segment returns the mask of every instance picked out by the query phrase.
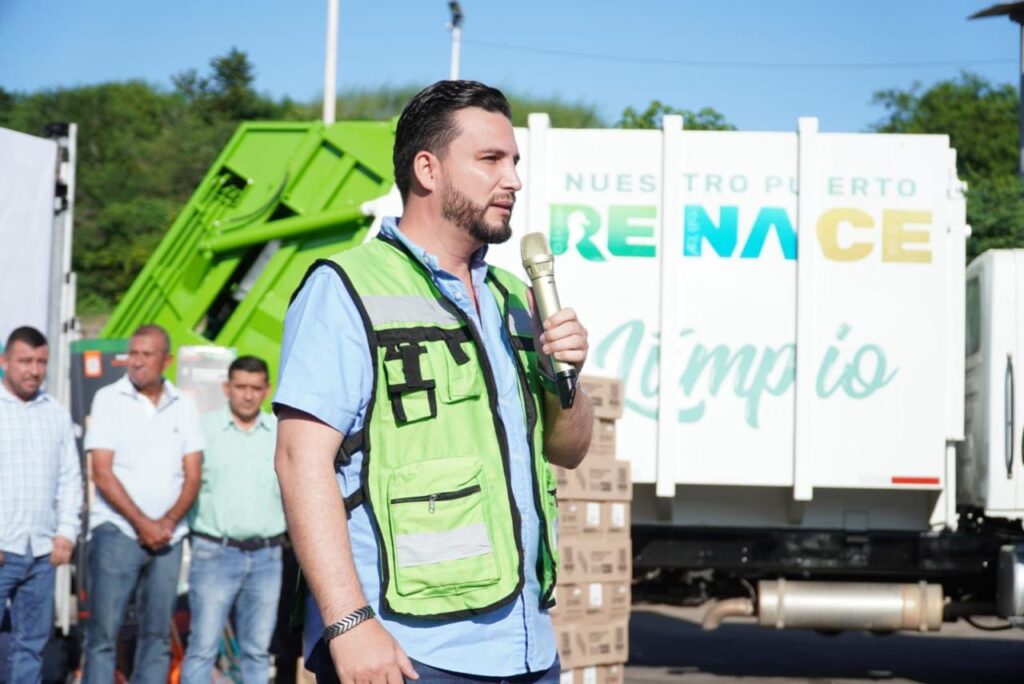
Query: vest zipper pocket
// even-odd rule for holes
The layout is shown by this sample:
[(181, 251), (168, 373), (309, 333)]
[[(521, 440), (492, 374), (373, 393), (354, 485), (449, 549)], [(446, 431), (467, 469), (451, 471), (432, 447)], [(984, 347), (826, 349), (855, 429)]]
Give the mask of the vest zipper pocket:
[(398, 469), (389, 479), (387, 502), (391, 567), (397, 593), (406, 598), (453, 596), (486, 587), (498, 581), (500, 575), (492, 539), (490, 515), (480, 463), (476, 458), (458, 457), (410, 463)]
[(421, 502), (428, 502), (428, 509), (430, 513), (434, 513), (436, 509), (436, 502), (453, 500), (465, 497), (482, 491), (480, 485), (473, 485), (456, 491), (417, 496), (395, 498), (390, 501), (391, 504), (401, 504)]

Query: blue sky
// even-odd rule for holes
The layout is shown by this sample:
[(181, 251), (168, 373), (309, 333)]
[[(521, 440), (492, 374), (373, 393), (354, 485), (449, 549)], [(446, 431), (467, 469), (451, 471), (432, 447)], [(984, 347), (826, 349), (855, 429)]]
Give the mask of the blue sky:
[[(999, 83), (1017, 82), (1018, 27), (1005, 18), (967, 21), (966, 16), (993, 3), (968, 0), (632, 0), (628, 2), (565, 0), (461, 0), (465, 16), (462, 76), (482, 80), (515, 92), (592, 103), (611, 124), (626, 106), (644, 106), (651, 98), (688, 109), (713, 106), (740, 128), (752, 130), (793, 130), (798, 116), (819, 116), (823, 131), (861, 131), (884, 114), (869, 102), (878, 89), (932, 83), (969, 69)], [(0, 0), (0, 86), (21, 91), (138, 78), (170, 87), (170, 75), (188, 68), (205, 69), (210, 58), (236, 46), (249, 54), (256, 68), (258, 90), (306, 101), (322, 93), (325, 3), (321, 0), (180, 0), (158, 3), (122, 0)], [(448, 76), (449, 43), (446, 0), (340, 0), (338, 88), (427, 83)]]

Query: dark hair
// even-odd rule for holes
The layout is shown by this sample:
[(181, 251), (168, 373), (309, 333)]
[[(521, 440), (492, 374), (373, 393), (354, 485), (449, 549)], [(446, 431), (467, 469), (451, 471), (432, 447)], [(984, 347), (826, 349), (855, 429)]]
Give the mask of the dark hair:
[(415, 95), (405, 107), (397, 123), (393, 156), (395, 182), (403, 199), (407, 198), (411, 183), (413, 158), (423, 149), (443, 158), (450, 143), (460, 133), (453, 119), (454, 113), (462, 109), (473, 107), (502, 114), (511, 120), (511, 111), (508, 101), (501, 91), (478, 82), (465, 80), (444, 80), (432, 84)]
[(171, 350), (171, 341), (168, 333), (162, 326), (155, 324), (145, 324), (140, 326), (132, 333), (132, 337), (145, 336), (152, 336), (159, 337), (163, 340), (165, 347), (165, 353), (170, 354)]
[(243, 355), (235, 359), (230, 365), (228, 369), (228, 380), (237, 371), (256, 373), (261, 373), (265, 375), (265, 380), (269, 381), (269, 370), (265, 361), (258, 357), (250, 355)]
[(45, 335), (35, 328), (30, 326), (21, 326), (12, 331), (8, 337), (6, 342), (5, 349), (10, 349), (15, 342), (22, 342), (34, 349), (48, 345)]

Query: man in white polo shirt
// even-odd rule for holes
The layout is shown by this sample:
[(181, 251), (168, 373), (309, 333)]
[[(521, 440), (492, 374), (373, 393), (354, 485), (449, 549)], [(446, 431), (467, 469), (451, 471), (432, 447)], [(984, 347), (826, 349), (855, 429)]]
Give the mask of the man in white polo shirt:
[(93, 403), (84, 446), (91, 454), (93, 479), (98, 493), (90, 517), (90, 538), (88, 543), (90, 619), (87, 625), (84, 682), (109, 684), (114, 679), (117, 637), (126, 607), (139, 584), (138, 627), (132, 682), (166, 682), (170, 657), (170, 629), (181, 562), (183, 539), (187, 532), (186, 516), (196, 496), (200, 484), (202, 440), (196, 403), (162, 376), (172, 360), (169, 337), (162, 327), (146, 324), (135, 331), (130, 342), (126, 377), (98, 391)]

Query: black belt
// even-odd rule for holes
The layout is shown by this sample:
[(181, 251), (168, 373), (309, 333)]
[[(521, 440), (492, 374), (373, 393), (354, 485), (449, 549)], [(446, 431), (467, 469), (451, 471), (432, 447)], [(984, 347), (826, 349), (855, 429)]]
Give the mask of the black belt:
[(198, 537), (215, 543), (224, 545), (246, 551), (256, 550), (266, 548), (281, 546), (286, 542), (286, 535), (282, 533), (273, 537), (261, 538), (254, 538), (243, 540), (219, 537), (192, 530), (191, 536)]

